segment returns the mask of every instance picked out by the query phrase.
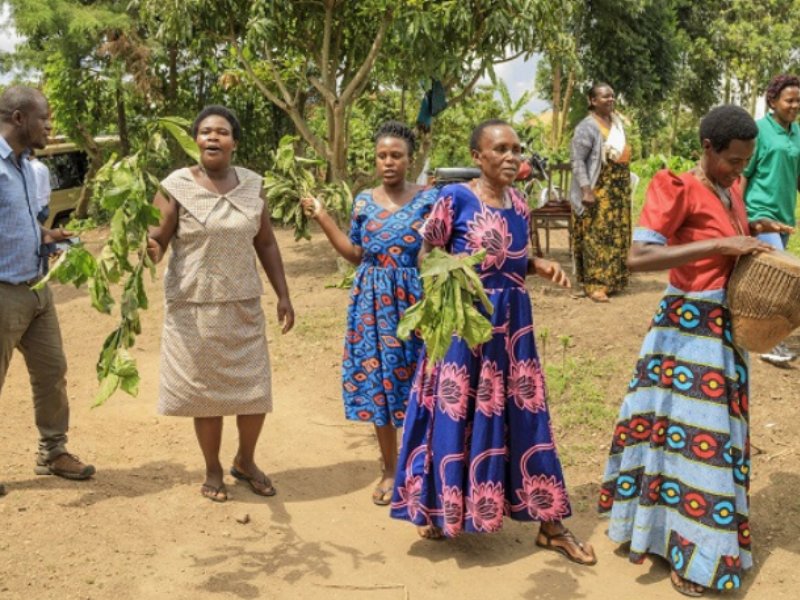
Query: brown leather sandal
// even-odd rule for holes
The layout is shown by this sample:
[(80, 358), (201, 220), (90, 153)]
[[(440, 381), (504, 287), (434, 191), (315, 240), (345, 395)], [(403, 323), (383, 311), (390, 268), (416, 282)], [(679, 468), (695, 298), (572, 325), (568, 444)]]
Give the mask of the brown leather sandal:
[[(583, 543), (579, 541), (569, 529), (565, 528), (561, 532), (554, 534), (550, 534), (540, 529), (536, 539), (536, 545), (542, 548), (558, 552), (562, 554), (569, 560), (578, 564), (589, 566), (596, 564), (597, 560), (593, 550), (587, 551)], [(591, 555), (592, 559), (589, 561), (584, 560), (579, 555), (571, 553), (568, 547), (569, 543), (579, 548), (584, 552)], [(561, 545), (552, 543), (561, 541), (566, 542), (568, 545)]]

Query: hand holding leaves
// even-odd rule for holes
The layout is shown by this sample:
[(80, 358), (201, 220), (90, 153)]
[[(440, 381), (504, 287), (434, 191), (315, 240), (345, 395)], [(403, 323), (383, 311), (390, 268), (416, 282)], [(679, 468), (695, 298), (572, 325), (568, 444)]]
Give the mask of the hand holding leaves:
[(398, 325), (397, 334), (400, 339), (408, 339), (416, 329), (426, 345), (429, 368), (444, 357), (452, 341), (452, 335), (458, 335), (473, 349), (492, 338), (492, 325), (476, 306), (479, 301), (488, 315), (492, 315), (493, 307), (474, 268), (486, 255), (485, 249), (471, 256), (455, 257), (435, 247), (424, 259), (420, 274), (423, 281), (424, 298), (405, 312)]

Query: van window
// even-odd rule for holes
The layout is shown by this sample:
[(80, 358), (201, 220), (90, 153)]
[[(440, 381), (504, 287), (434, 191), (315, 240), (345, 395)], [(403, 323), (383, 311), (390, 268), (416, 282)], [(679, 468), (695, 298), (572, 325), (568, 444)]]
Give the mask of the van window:
[(71, 188), (81, 187), (88, 169), (88, 159), (87, 154), (81, 151), (75, 151), (48, 156), (41, 156), (40, 160), (48, 167), (50, 174), (51, 187), (53, 191)]

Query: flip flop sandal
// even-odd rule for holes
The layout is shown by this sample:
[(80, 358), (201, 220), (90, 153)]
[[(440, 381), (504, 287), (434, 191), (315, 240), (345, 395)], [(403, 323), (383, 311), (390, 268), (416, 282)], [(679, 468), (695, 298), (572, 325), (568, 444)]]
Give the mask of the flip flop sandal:
[[(231, 467), (230, 472), (231, 476), (240, 481), (242, 481), (248, 484), (252, 492), (259, 496), (270, 497), (275, 496), (277, 491), (273, 486), (269, 477), (264, 474), (264, 478), (260, 479), (250, 476), (245, 473), (240, 471), (235, 467)], [(266, 488), (259, 487), (259, 483)]]
[(549, 534), (541, 530), (539, 531), (535, 542), (537, 546), (545, 549), (555, 551), (565, 556), (568, 560), (581, 565), (591, 566), (597, 563), (596, 557), (590, 561), (585, 561), (579, 557), (570, 553), (566, 547), (553, 544), (553, 541), (564, 541), (571, 542), (585, 552), (584, 544), (579, 542), (572, 532), (565, 527), (564, 530), (556, 534)]
[[(699, 592), (692, 587), (691, 586), (696, 584), (694, 584), (672, 571), (670, 574), (670, 581), (674, 589), (683, 595), (690, 597), (703, 597), (705, 590)], [(674, 577), (673, 577), (673, 573), (681, 581), (677, 582)]]
[(206, 483), (202, 485), (200, 491), (202, 496), (214, 502), (222, 503), (227, 501), (228, 499), (227, 491), (225, 485), (223, 484), (218, 487), (216, 487)]
[[(376, 487), (372, 495), (372, 501), (375, 505), (380, 506), (388, 506), (391, 502), (392, 488), (386, 489), (387, 488)], [(388, 498), (386, 497), (388, 493)]]

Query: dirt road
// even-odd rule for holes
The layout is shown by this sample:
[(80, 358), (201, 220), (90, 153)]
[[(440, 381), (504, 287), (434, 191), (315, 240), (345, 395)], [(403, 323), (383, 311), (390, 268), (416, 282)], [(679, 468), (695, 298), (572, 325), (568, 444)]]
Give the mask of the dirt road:
[[(143, 381), (138, 398), (116, 395), (103, 408), (89, 409), (96, 386), (94, 365), (101, 342), (114, 323), (91, 309), (84, 291), (54, 285), (70, 369), (68, 388), (72, 406), (71, 450), (98, 467), (98, 475), (89, 483), (33, 475), (36, 440), (28, 381), (21, 356), (15, 357), (0, 399), (0, 477), (9, 491), (0, 501), (0, 599), (283, 599), (424, 600), (437, 598), (638, 599), (679, 598), (669, 585), (665, 564), (631, 565), (604, 536), (605, 523), (593, 510), (613, 420), (648, 322), (665, 283), (664, 276), (637, 276), (626, 294), (603, 306), (530, 281), (537, 326), (565, 343), (552, 356), (596, 365), (585, 383), (600, 393), (604, 410), (579, 418), (575, 404), (551, 403), (575, 512), (569, 526), (596, 546), (600, 563), (592, 568), (579, 567), (534, 546), (535, 527), (506, 521), (502, 533), (437, 542), (419, 540), (413, 526), (387, 518), (387, 511), (370, 504), (370, 492), (378, 474), (377, 447), (370, 427), (344, 421), (339, 392), (339, 366), (347, 292), (323, 287), (336, 280), (334, 254), (318, 234), (311, 243), (293, 243), (290, 232), (278, 232), (299, 322), (289, 336), (278, 336), (272, 295), (264, 296), (273, 362), (275, 409), (268, 419), (257, 457), (280, 491), (275, 498), (263, 499), (228, 480), (231, 502), (216, 505), (198, 495), (204, 471), (190, 420), (155, 415), (162, 294), (160, 281), (148, 286), (153, 307), (143, 316), (144, 332), (135, 351)], [(753, 360), (752, 442), (758, 452), (753, 458), (752, 523), (756, 568), (745, 580), (745, 589), (727, 597), (765, 599), (795, 598), (800, 551), (799, 368), (779, 370)], [(229, 461), (235, 452), (235, 423), (227, 420), (222, 460)], [(556, 238), (556, 258), (567, 259)]]

